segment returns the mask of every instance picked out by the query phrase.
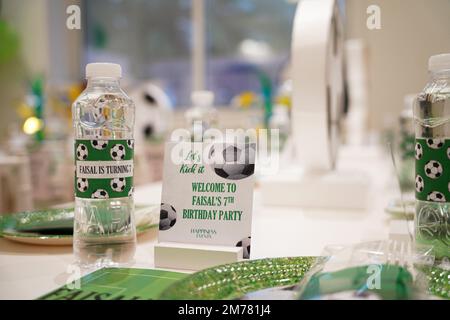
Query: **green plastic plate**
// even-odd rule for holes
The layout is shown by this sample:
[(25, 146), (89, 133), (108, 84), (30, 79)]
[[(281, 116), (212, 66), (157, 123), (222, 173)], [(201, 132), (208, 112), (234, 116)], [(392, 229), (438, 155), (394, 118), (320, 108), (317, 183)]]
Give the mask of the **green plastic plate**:
[(284, 286), (293, 285), (299, 282), (312, 265), (316, 258), (314, 257), (292, 257), (288, 258), (275, 258), (246, 261), (214, 267), (198, 272), (177, 282), (171, 286), (161, 294), (160, 299), (169, 300), (196, 300), (213, 299), (217, 300), (226, 299), (237, 299), (248, 293), (258, 290), (269, 288)]
[[(73, 238), (73, 226), (74, 208), (63, 208), (61, 209), (52, 209), (37, 211), (22, 212), (13, 214), (0, 216), (0, 236), (14, 241), (31, 244), (50, 245), (71, 245)], [(159, 222), (159, 214), (160, 204), (148, 206), (136, 206), (135, 213), (135, 217), (137, 233), (140, 234), (154, 227), (157, 227)]]

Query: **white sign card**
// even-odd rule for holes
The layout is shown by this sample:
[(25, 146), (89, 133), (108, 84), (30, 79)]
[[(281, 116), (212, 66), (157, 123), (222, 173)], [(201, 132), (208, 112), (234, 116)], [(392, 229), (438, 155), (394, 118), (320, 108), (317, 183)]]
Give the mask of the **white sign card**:
[(256, 147), (254, 143), (241, 144), (233, 143), (170, 142), (166, 144), (163, 177), (162, 201), (160, 215), (159, 242), (173, 242), (194, 244), (242, 247), (244, 258), (248, 258), (250, 253), (251, 229), (255, 165)]

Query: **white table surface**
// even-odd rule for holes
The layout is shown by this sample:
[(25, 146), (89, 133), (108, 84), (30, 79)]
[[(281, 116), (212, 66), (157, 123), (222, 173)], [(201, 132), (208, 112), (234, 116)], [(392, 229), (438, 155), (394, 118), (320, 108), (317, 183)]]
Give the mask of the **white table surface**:
[[(305, 209), (293, 207), (271, 207), (262, 205), (258, 188), (256, 188), (254, 203), (254, 217), (252, 229), (252, 259), (267, 257), (320, 255), (325, 245), (333, 244), (350, 244), (368, 240), (380, 240), (388, 238), (389, 216), (383, 211), (389, 201), (399, 196), (399, 191), (392, 173), (392, 166), (384, 153), (372, 148), (364, 151), (358, 161), (371, 175), (373, 189), (369, 207), (366, 211)], [(17, 243), (4, 239), (0, 239), (0, 299), (34, 299), (65, 284), (71, 273), (70, 265), (73, 261), (72, 247), (35, 246)], [(142, 268), (153, 268), (153, 247), (157, 239), (157, 230), (154, 229), (138, 237), (135, 267)], [(160, 203), (161, 182), (136, 188), (135, 203)]]

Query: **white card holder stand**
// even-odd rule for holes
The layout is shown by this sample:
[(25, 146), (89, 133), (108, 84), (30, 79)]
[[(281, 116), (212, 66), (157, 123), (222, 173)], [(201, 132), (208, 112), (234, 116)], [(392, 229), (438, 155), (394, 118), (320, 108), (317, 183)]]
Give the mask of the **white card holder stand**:
[(154, 246), (154, 255), (155, 267), (160, 268), (198, 271), (209, 267), (241, 261), (243, 258), (243, 248), (241, 247), (204, 245), (170, 242), (160, 242)]
[(274, 176), (266, 177), (261, 180), (260, 184), (263, 202), (266, 205), (281, 206), (296, 206), (308, 208), (339, 209), (363, 209), (367, 208), (370, 190), (370, 182), (368, 177), (362, 171), (355, 175), (355, 172), (333, 171), (318, 173), (311, 172), (307, 173), (300, 167), (293, 166), (285, 170)]
[[(280, 158), (281, 168), (276, 175), (265, 176), (261, 177), (259, 185), (263, 204), (274, 206), (295, 206), (307, 208), (332, 209), (348, 209), (353, 210), (366, 209), (370, 201), (370, 194), (373, 182), (371, 176), (362, 167), (361, 163), (367, 164), (367, 157), (360, 153), (361, 149), (341, 148), (341, 155), (338, 168), (334, 170), (307, 170), (300, 165), (296, 164), (292, 141), (288, 141), (285, 149)], [(362, 153), (368, 153), (370, 157), (380, 157), (371, 150), (362, 149)]]

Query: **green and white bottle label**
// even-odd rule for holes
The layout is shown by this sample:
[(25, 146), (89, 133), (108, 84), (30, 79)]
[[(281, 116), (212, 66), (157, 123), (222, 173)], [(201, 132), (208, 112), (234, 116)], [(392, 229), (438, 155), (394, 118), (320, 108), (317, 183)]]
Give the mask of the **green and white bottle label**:
[(415, 145), (416, 173), (415, 179), (416, 199), (425, 201), (442, 202), (450, 202), (450, 139), (444, 139), (418, 138)]
[(75, 140), (75, 196), (79, 198), (84, 198), (101, 199), (127, 197), (132, 195), (133, 191), (133, 170), (134, 140)]

